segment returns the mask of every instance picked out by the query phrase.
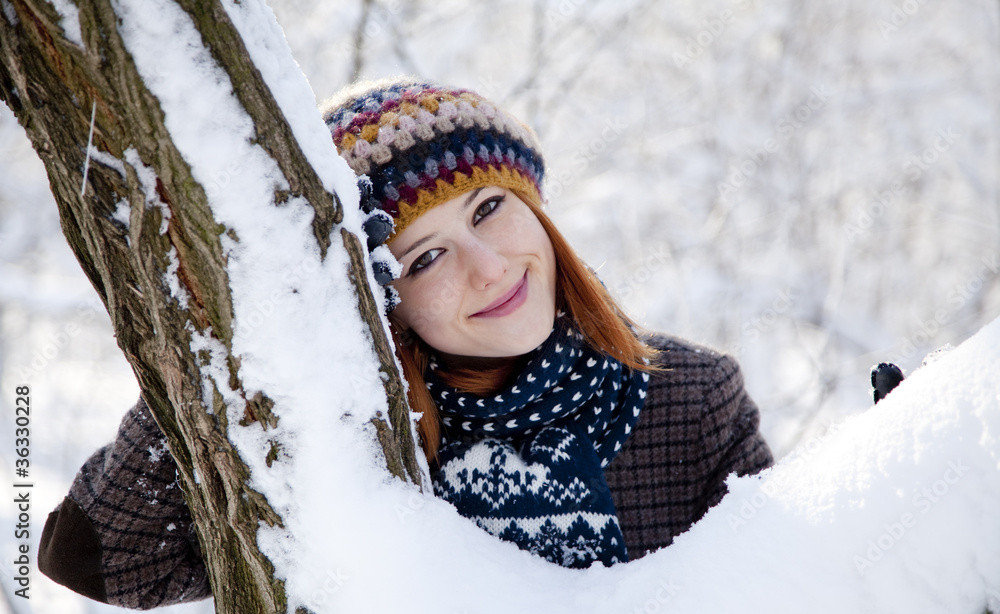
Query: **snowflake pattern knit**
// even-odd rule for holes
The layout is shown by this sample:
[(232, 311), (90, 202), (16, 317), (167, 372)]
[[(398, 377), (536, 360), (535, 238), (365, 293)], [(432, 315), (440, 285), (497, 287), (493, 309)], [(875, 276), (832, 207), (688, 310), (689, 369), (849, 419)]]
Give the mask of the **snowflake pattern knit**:
[(611, 495), (603, 471), (623, 445), (639, 417), (650, 375), (624, 368), (621, 364), (587, 347), (567, 318), (559, 317), (548, 340), (534, 352), (527, 365), (510, 387), (491, 397), (480, 397), (448, 387), (437, 374), (437, 362), (432, 358), (426, 378), (427, 385), (440, 410), (447, 435), (439, 451), (439, 468), (433, 475), (436, 494), (487, 531), (564, 567), (585, 568), (597, 560), (606, 565), (629, 560)]

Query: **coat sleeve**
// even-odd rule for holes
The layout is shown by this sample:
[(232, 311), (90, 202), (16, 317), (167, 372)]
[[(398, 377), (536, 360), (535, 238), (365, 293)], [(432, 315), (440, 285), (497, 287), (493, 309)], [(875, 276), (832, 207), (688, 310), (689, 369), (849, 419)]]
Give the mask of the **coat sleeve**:
[(701, 426), (705, 448), (716, 459), (714, 467), (709, 467), (704, 496), (704, 509), (699, 511), (699, 517), (710, 508), (718, 504), (727, 492), (725, 478), (733, 473), (739, 476), (755, 474), (773, 464), (774, 460), (769, 447), (759, 432), (759, 410), (745, 390), (742, 375), (737, 362), (729, 356), (720, 356), (715, 368), (712, 383), (706, 390), (706, 409)]
[(64, 586), (95, 600), (127, 608), (144, 609), (210, 597), (211, 591), (189, 511), (176, 478), (176, 466), (167, 448), (165, 439), (142, 399), (124, 417), (114, 441), (91, 456), (78, 473), (68, 495), (48, 517), (41, 538), (38, 563), (40, 571)]

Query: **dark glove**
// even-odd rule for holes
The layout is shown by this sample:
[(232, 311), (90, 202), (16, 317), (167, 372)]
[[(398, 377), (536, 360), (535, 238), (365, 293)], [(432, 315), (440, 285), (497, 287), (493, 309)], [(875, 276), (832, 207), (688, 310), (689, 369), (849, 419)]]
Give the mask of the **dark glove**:
[(896, 365), (889, 363), (880, 363), (871, 369), (871, 384), (874, 389), (874, 401), (876, 404), (892, 391), (904, 378), (902, 371)]
[(388, 285), (398, 276), (399, 266), (387, 248), (379, 249), (392, 233), (394, 226), (394, 221), (392, 217), (380, 208), (378, 202), (374, 197), (371, 181), (366, 175), (361, 175), (358, 179), (358, 186), (360, 193), (360, 207), (365, 216), (362, 228), (367, 238), (367, 248), (371, 257), (373, 273), (376, 280), (383, 288), (385, 295), (385, 301), (386, 313), (390, 312), (399, 304), (399, 296), (395, 289)]

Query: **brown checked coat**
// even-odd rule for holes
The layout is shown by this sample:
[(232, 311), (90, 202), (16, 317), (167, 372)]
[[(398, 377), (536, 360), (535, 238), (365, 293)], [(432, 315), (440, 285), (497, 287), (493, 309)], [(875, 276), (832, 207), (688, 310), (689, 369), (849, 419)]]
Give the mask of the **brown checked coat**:
[[(209, 597), (211, 591), (193, 523), (177, 481), (176, 470), (163, 436), (142, 399), (124, 417), (115, 441), (94, 453), (81, 469), (64, 501), (49, 515), (40, 542), (39, 569), (54, 580), (92, 599), (125, 607), (143, 609)], [(620, 453), (605, 470), (631, 560), (668, 545), (718, 503), (726, 493), (725, 478), (732, 473), (740, 475), (754, 474), (774, 463), (772, 454), (759, 432), (759, 410), (745, 391), (738, 365), (732, 358), (672, 337), (656, 336), (646, 341), (661, 350), (658, 361), (663, 369), (653, 374), (638, 424)]]

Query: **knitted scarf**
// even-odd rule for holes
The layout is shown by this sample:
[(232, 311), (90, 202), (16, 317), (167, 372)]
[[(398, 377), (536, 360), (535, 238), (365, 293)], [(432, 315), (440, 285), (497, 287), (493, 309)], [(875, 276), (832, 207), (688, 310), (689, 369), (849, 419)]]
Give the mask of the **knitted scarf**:
[(454, 505), (460, 513), (491, 533), (562, 566), (581, 568), (600, 560), (605, 566), (629, 560), (604, 470), (621, 448), (637, 421), (649, 381), (648, 373), (633, 371), (588, 347), (567, 317), (558, 317), (552, 334), (534, 353), (510, 387), (488, 398), (454, 390), (442, 381), (436, 359), (432, 357), (424, 379), (440, 411), (447, 434), (439, 451), (439, 468), (432, 474), (436, 494)]

